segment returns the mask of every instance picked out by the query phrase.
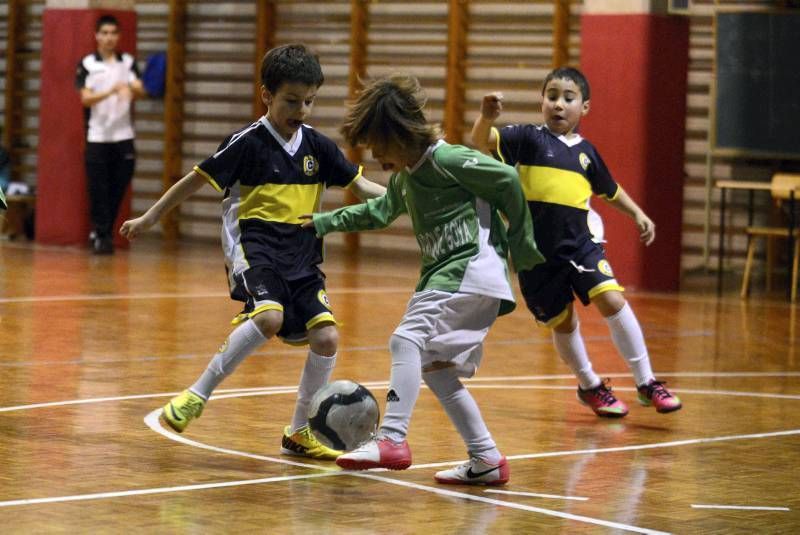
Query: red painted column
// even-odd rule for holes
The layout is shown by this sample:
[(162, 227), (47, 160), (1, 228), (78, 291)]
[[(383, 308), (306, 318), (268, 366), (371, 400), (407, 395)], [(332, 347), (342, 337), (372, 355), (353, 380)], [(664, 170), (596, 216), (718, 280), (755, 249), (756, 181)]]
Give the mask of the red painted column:
[[(36, 242), (63, 245), (86, 244), (90, 227), (87, 188), (83, 153), (85, 143), (84, 110), (75, 84), (76, 68), (81, 58), (96, 49), (95, 26), (97, 18), (104, 14), (111, 14), (119, 20), (121, 33), (119, 48), (121, 52), (135, 53), (136, 44), (136, 13), (131, 9), (102, 9), (86, 8), (60, 9), (46, 8), (43, 14), (43, 35), (41, 59), (41, 75), (36, 210)], [(130, 187), (120, 209), (116, 227), (130, 215)], [(125, 239), (114, 242), (120, 246), (127, 246)]]
[(586, 0), (581, 23), (581, 69), (589, 79), (591, 90), (591, 110), (582, 122), (580, 132), (597, 147), (616, 180), (656, 223), (656, 241), (648, 247), (640, 244), (636, 227), (628, 217), (601, 202), (592, 203), (604, 219), (608, 257), (619, 280), (625, 287), (672, 292), (679, 288), (680, 274), (689, 29), (689, 18), (652, 12), (652, 3), (645, 0)]

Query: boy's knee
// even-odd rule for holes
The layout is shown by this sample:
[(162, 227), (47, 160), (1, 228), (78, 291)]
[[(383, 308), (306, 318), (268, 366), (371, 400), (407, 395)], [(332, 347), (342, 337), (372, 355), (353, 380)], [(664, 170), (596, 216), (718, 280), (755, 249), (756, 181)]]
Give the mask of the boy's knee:
[(273, 310), (268, 310), (255, 315), (251, 319), (266, 338), (270, 338), (277, 334), (282, 325), (283, 319), (283, 314), (281, 311)]
[(311, 350), (320, 355), (327, 356), (332, 356), (337, 352), (339, 337), (338, 330), (335, 325), (331, 324), (312, 328), (309, 332), (309, 343)]
[(573, 311), (573, 307), (569, 304), (563, 314), (563, 316), (560, 321), (552, 325), (549, 325), (552, 330), (559, 333), (572, 333), (578, 326), (578, 321), (577, 317)]
[(442, 401), (453, 395), (463, 388), (463, 385), (458, 377), (454, 366), (439, 366), (437, 367), (427, 367), (423, 370), (422, 379), (431, 391)]
[(605, 317), (612, 316), (621, 310), (625, 305), (626, 301), (621, 291), (611, 290), (598, 295), (592, 301), (597, 307), (601, 314)]

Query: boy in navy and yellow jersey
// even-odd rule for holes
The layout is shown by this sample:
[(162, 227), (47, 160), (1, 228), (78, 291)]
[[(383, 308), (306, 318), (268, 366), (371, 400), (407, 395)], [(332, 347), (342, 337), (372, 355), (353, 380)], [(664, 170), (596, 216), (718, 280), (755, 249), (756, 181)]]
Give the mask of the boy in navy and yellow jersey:
[(560, 68), (549, 73), (544, 82), (542, 111), (545, 125), (512, 125), (498, 130), (492, 126), (502, 110), (502, 95), (494, 92), (485, 96), (472, 130), (472, 141), (480, 149), (517, 168), (534, 223), (535, 241), (548, 261), (531, 270), (518, 273), (520, 286), (528, 307), (539, 323), (552, 328), (554, 344), (560, 356), (571, 368), (579, 380), (578, 399), (600, 416), (623, 417), (629, 410), (593, 371), (580, 332), (578, 319), (573, 309), (574, 293), (584, 305), (595, 304), (608, 323), (613, 342), (630, 367), (635, 378), (640, 404), (655, 406), (658, 412), (671, 412), (681, 408), (681, 401), (654, 378), (641, 328), (616, 279), (602, 247), (593, 241), (587, 220), (590, 213), (589, 200), (592, 194), (598, 195), (636, 222), (642, 243), (649, 245), (655, 237), (655, 224), (614, 180), (595, 147), (576, 132), (580, 119), (589, 112), (590, 91), (588, 82), (581, 72), (572, 68)]
[(301, 377), (293, 420), (284, 430), (282, 453), (328, 459), (336, 458), (341, 452), (326, 448), (315, 439), (307, 427), (307, 406), (315, 392), (329, 380), (336, 360), (338, 332), (325, 290), (324, 275), (318, 266), (322, 261), (322, 242), (311, 229), (302, 228), (299, 216), (319, 209), (323, 189), (330, 186), (348, 187), (361, 199), (383, 195), (386, 189), (361, 177), (361, 168), (347, 161), (332, 140), (304, 124), (324, 79), (317, 57), (301, 44), (278, 47), (266, 53), (261, 66), (261, 96), (269, 112), (257, 121), (225, 138), (217, 151), (174, 185), (141, 217), (124, 222), (119, 232), (130, 239), (156, 223), (162, 216), (208, 182), (222, 194), (222, 239), (231, 297), (246, 303), (243, 311), (233, 321), (237, 325), (196, 382), (164, 406), (162, 417), (171, 428), (181, 433), (192, 419), (199, 417), (213, 390), (252, 352), (275, 334), (288, 343), (309, 343), (310, 351)]

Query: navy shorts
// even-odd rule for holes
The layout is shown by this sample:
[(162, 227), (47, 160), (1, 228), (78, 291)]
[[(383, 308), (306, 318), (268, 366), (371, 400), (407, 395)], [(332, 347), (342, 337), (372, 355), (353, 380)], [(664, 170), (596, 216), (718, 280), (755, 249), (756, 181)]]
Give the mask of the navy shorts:
[(584, 305), (588, 305), (592, 297), (611, 290), (625, 290), (615, 279), (610, 265), (605, 256), (603, 249), (598, 244), (590, 243), (570, 260), (548, 261), (529, 270), (518, 272), (520, 288), (528, 308), (533, 314), (538, 322), (548, 326), (554, 326), (562, 321), (568, 307), (576, 294)]
[(320, 273), (294, 280), (287, 280), (271, 269), (263, 266), (255, 266), (239, 274), (234, 275), (235, 286), (231, 292), (231, 298), (245, 302), (245, 307), (234, 319), (232, 323), (237, 324), (267, 310), (278, 310), (283, 312), (283, 324), (277, 335), (287, 343), (301, 345), (307, 343), (307, 332), (311, 328), (324, 323), (336, 323), (325, 288), (324, 276)]

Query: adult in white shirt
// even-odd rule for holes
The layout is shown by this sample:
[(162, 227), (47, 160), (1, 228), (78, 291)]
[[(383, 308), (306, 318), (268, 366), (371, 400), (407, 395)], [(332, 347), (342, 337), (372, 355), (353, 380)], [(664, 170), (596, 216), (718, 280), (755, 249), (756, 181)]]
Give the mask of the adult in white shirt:
[(103, 15), (97, 19), (95, 36), (97, 44), (97, 50), (81, 59), (77, 67), (76, 82), (85, 111), (86, 144), (85, 159), (92, 228), (89, 238), (93, 252), (97, 254), (113, 254), (113, 226), (122, 200), (133, 175), (135, 164), (134, 132), (131, 119), (131, 105), (134, 99), (145, 95), (135, 59), (131, 54), (117, 52), (120, 35), (119, 21), (111, 15)]

